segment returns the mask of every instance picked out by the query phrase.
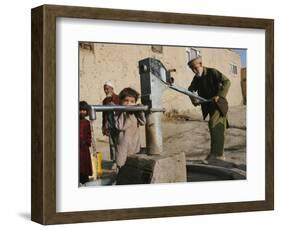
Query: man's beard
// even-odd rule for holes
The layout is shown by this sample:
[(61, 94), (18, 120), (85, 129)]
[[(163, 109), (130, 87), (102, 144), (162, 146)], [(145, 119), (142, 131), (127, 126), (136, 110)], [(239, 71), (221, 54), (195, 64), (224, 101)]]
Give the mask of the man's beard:
[(107, 94), (106, 95), (107, 98), (112, 97), (112, 93), (109, 93)]
[(203, 69), (200, 69), (196, 75), (197, 77), (201, 77), (203, 74)]

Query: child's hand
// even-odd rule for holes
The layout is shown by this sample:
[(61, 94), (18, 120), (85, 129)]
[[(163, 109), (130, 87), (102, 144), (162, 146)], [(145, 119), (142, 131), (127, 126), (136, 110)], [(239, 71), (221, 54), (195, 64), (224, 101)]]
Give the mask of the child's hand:
[[(136, 117), (140, 117), (142, 115), (143, 111), (135, 111), (134, 113)], [(140, 103), (135, 106), (142, 106), (144, 105)]]
[(194, 98), (190, 97), (191, 101), (194, 106), (196, 106), (200, 105), (199, 100)]
[(105, 128), (104, 129), (103, 127), (102, 132), (104, 136), (109, 136), (110, 134), (109, 129)]

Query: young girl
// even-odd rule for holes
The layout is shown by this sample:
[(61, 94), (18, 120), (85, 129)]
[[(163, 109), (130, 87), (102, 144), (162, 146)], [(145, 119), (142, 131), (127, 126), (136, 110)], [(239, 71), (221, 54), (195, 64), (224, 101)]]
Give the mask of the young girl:
[[(139, 126), (145, 124), (145, 116), (143, 111), (138, 112), (120, 112), (115, 113), (115, 126), (119, 131), (117, 139), (116, 154), (116, 161), (118, 170), (123, 166), (124, 166), (128, 156), (139, 152), (141, 144), (140, 137), (140, 133)], [(123, 105), (136, 105), (139, 96), (138, 92), (131, 88), (125, 88), (120, 92), (119, 96), (120, 104)]]
[(83, 101), (82, 100), (79, 104), (79, 115), (80, 119), (79, 126), (79, 181), (82, 185), (83, 184), (89, 181), (89, 176), (92, 175), (92, 170), (90, 154), (89, 148), (91, 145), (91, 131), (90, 122), (84, 117), (88, 116), (88, 106), (87, 102)]

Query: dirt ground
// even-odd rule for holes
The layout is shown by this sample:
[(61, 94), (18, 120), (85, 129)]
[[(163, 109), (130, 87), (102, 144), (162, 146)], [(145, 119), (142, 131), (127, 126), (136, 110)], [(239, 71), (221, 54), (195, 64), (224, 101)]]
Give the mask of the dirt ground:
[[(209, 154), (210, 146), (210, 139), (207, 121), (203, 121), (199, 110), (196, 112), (190, 112), (180, 113), (176, 111), (166, 114), (163, 118), (162, 123), (163, 145), (164, 152), (184, 152), (188, 161), (191, 160), (202, 160)], [(228, 120), (231, 127), (226, 131), (225, 152), (226, 160), (235, 164), (246, 166), (246, 107), (244, 106), (229, 107)], [(103, 159), (109, 160), (109, 148), (107, 138), (97, 140), (97, 150), (103, 152)]]

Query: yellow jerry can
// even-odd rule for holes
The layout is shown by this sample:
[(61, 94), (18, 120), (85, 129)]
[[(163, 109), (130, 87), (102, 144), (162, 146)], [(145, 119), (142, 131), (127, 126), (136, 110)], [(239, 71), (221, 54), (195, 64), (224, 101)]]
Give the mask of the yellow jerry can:
[(102, 153), (101, 152), (97, 152), (97, 176), (100, 177), (102, 176)]
[(90, 176), (90, 179), (95, 180), (93, 181), (97, 180), (98, 172), (98, 163), (97, 156), (95, 154), (91, 154), (91, 158), (92, 170), (92, 176)]

